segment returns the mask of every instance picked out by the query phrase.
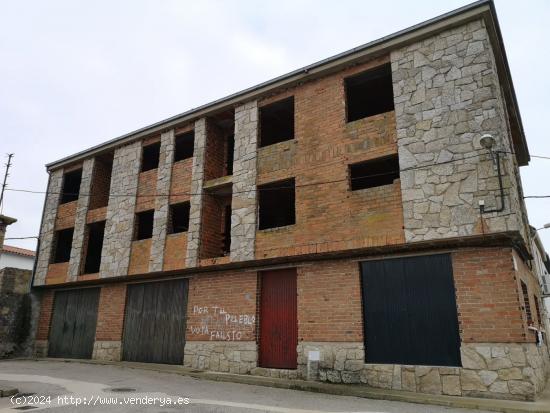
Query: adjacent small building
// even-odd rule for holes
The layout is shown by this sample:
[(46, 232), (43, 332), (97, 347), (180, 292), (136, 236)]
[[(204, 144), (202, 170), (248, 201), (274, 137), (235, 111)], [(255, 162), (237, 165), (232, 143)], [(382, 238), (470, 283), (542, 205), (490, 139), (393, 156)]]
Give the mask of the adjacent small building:
[(544, 388), (549, 369), (547, 344), (538, 339), (543, 328), (540, 282), (533, 270), (533, 250), (518, 168), (529, 163), (529, 154), (493, 2), (483, 0), (227, 97), (157, 123), (47, 165), (49, 180), (33, 286), (43, 294), (36, 341), (36, 355), (181, 364), (193, 369), (350, 383), (425, 393), (533, 400)]
[(8, 245), (4, 245), (0, 252), (0, 270), (7, 267), (20, 269), (25, 270), (32, 270), (33, 268), (35, 257), (35, 251)]

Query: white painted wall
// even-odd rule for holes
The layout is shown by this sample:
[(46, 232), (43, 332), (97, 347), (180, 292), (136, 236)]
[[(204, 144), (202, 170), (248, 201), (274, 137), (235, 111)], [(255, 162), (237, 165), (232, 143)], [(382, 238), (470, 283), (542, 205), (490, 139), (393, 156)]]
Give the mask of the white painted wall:
[(7, 252), (0, 252), (0, 269), (8, 267), (30, 270), (33, 270), (34, 257), (24, 256)]

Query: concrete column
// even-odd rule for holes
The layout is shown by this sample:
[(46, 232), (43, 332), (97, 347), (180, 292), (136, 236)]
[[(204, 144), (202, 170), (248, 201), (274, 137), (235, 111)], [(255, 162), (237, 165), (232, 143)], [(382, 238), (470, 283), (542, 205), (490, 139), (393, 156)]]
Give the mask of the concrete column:
[(149, 268), (149, 272), (162, 271), (163, 267), (164, 252), (169, 212), (169, 195), (173, 162), (174, 156), (175, 134), (173, 129), (161, 135), (161, 141), (159, 165), (157, 175), (157, 194), (161, 195), (156, 198), (155, 206), (153, 231)]
[(135, 142), (115, 150), (112, 172), (109, 200), (108, 204), (103, 247), (101, 257), (100, 277), (102, 278), (127, 275), (130, 257), (134, 223), (134, 218), (139, 172), (141, 161), (141, 142)]
[(34, 285), (44, 285), (50, 259), (54, 233), (55, 223), (62, 185), (63, 175), (63, 169), (59, 169), (51, 172), (48, 185), (40, 234), (40, 245), (37, 258), (36, 271), (34, 281)]
[(14, 218), (12, 218), (4, 215), (0, 215), (0, 256), (4, 243), (5, 234), (7, 226), (18, 221)]
[(233, 187), (231, 227), (231, 251), (230, 255), (232, 261), (243, 261), (253, 259), (255, 254), (255, 241), (257, 213), (257, 196), (256, 187), (257, 165), (258, 109), (257, 101), (252, 101), (235, 109), (235, 142), (233, 172)]
[(202, 204), (204, 172), (204, 165), (207, 129), (206, 124), (206, 119), (204, 118), (195, 122), (194, 139), (194, 151), (191, 186), (190, 209), (190, 215), (188, 233), (188, 238), (186, 262), (186, 267), (192, 267), (197, 266), (199, 256), (200, 240), (201, 220)]
[(70, 281), (75, 281), (81, 272), (81, 264), (83, 256), (83, 250), (86, 228), (86, 218), (89, 204), (93, 170), (95, 162), (95, 158), (94, 158), (84, 160), (83, 166), (79, 197), (78, 199), (75, 220), (70, 260), (68, 274)]

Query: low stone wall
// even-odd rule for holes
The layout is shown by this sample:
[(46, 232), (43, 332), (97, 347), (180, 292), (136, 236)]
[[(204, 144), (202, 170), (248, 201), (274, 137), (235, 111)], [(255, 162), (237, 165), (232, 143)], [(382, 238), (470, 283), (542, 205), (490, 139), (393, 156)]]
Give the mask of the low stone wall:
[(207, 370), (240, 374), (249, 374), (257, 365), (257, 345), (254, 341), (228, 342), (190, 341), (185, 344), (184, 366), (200, 370)]
[[(507, 399), (532, 400), (544, 389), (550, 368), (547, 346), (537, 347), (534, 343), (516, 344), (463, 344), (461, 348), (462, 367), (450, 367), (374, 364), (364, 364), (364, 347), (362, 343), (299, 343), (298, 348), (298, 377), (337, 383), (362, 383), (373, 387), (408, 391), (422, 393)], [(309, 351), (319, 351), (319, 362), (308, 360)]]
[(32, 298), (29, 291), (31, 271), (7, 267), (0, 270), (0, 358), (14, 357), (28, 355), (29, 335), (31, 328), (31, 324), (33, 307)]
[(95, 341), (93, 350), (92, 359), (96, 360), (109, 361), (120, 361), (122, 356), (122, 346), (121, 341)]

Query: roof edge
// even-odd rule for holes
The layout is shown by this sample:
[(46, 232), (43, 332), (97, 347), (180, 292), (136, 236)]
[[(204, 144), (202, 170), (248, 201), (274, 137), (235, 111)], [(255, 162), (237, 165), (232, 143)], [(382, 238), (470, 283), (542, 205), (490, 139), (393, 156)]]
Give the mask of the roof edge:
[(492, 0), (480, 0), (399, 31), (330, 57), (316, 62), (267, 81), (160, 121), (144, 127), (50, 163), (45, 165), (48, 171), (67, 165), (154, 134), (160, 133), (184, 123), (190, 122), (252, 99), (260, 97), (283, 87), (290, 87), (299, 82), (309, 80), (335, 70), (343, 66), (353, 64), (362, 59), (374, 57), (387, 51), (424, 38), (435, 32), (460, 25), (477, 18), (487, 19), (488, 15), (492, 18), (489, 22), (495, 36), (505, 75), (501, 82), (505, 81), (510, 92), (514, 118), (519, 126), (520, 138), (526, 156), (518, 155), (518, 160), (521, 165), (527, 164), (529, 157), (514, 90), (493, 2)]

